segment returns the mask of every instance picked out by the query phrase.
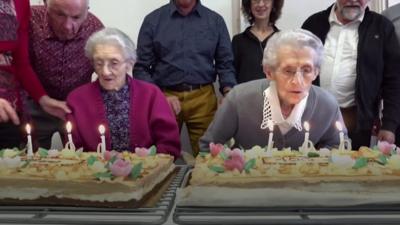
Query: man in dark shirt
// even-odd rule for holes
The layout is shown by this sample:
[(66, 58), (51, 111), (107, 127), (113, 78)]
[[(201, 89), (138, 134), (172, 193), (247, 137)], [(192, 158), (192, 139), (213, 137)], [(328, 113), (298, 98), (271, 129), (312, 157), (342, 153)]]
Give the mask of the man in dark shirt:
[(172, 109), (176, 113), (180, 128), (185, 121), (188, 130), (191, 144), (194, 155), (198, 155), (199, 147), (199, 139), (203, 134), (212, 120), (217, 107), (216, 95), (212, 84), (218, 74), (221, 93), (225, 94), (236, 84), (232, 50), (228, 31), (223, 18), (218, 14), (203, 6), (199, 0), (173, 0), (167, 4), (147, 15), (140, 30), (138, 40), (138, 59), (134, 69), (134, 77), (155, 83), (163, 90)]
[[(94, 71), (89, 59), (84, 56), (84, 48), (86, 41), (90, 35), (103, 27), (102, 23), (92, 14), (88, 12), (89, 6), (89, 0), (75, 0), (71, 1), (59, 0), (45, 0), (45, 6), (36, 6), (32, 7), (32, 16), (30, 26), (30, 57), (33, 68), (47, 93), (52, 97), (59, 100), (64, 101), (69, 93), (77, 87), (89, 82)], [(35, 129), (36, 139), (41, 147), (49, 148), (51, 144), (51, 138), (54, 132), (65, 132), (64, 122), (46, 113), (36, 104), (32, 101), (29, 106)]]

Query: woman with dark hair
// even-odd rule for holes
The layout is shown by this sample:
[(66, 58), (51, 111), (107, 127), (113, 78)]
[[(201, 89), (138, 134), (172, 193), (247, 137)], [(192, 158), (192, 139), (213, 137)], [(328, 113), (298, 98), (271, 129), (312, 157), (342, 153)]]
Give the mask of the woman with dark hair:
[(262, 67), (262, 58), (264, 49), (268, 40), (278, 29), (275, 25), (276, 21), (279, 19), (284, 2), (284, 0), (242, 0), (242, 11), (244, 16), (248, 21), (250, 25), (243, 33), (238, 34), (233, 37), (232, 44), (234, 56), (234, 63), (236, 71), (236, 78), (238, 83), (246, 82), (251, 80), (260, 79), (265, 77)]

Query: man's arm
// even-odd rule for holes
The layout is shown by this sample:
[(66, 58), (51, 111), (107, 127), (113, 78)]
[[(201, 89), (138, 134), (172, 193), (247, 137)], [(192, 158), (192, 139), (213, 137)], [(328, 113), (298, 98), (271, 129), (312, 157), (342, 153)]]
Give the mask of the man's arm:
[(156, 55), (154, 47), (152, 43), (154, 36), (154, 32), (151, 24), (149, 23), (147, 18), (145, 18), (140, 29), (138, 37), (137, 55), (138, 55), (136, 63), (133, 70), (133, 76), (138, 79), (143, 80), (154, 83), (152, 76), (153, 70), (153, 66), (156, 59)]
[(235, 71), (233, 63), (234, 58), (233, 57), (232, 47), (228, 30), (224, 21), (221, 16), (217, 18), (219, 18), (217, 24), (219, 32), (218, 38), (218, 42), (215, 54), (215, 65), (217, 73), (219, 78), (220, 88), (221, 93), (225, 95), (234, 85), (236, 85)]

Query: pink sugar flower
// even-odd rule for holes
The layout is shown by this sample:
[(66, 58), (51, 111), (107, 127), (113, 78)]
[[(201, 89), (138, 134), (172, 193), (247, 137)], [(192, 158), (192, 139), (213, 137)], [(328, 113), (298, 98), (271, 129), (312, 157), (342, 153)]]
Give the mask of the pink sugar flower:
[(385, 155), (390, 155), (392, 151), (392, 150), (396, 148), (396, 145), (395, 144), (391, 144), (385, 141), (378, 141), (378, 144), (377, 144), (379, 151)]
[(114, 150), (110, 151), (106, 151), (104, 154), (104, 159), (108, 161), (109, 160), (113, 157), (116, 156), (118, 159), (122, 159), (123, 158), (122, 154)]
[(228, 158), (224, 163), (224, 167), (228, 170), (232, 170), (236, 169), (241, 172), (243, 170), (245, 163), (245, 161), (243, 153), (240, 149), (233, 149), (233, 150), (229, 152)]
[(111, 173), (115, 176), (120, 177), (125, 177), (129, 175), (131, 173), (132, 167), (130, 163), (121, 159), (117, 159), (111, 166), (110, 169)]
[(209, 145), (211, 155), (214, 157), (216, 157), (220, 152), (224, 150), (224, 146), (221, 144), (214, 144), (212, 141)]
[(150, 153), (150, 149), (140, 147), (136, 147), (135, 149), (135, 153), (140, 157), (145, 157), (149, 155)]

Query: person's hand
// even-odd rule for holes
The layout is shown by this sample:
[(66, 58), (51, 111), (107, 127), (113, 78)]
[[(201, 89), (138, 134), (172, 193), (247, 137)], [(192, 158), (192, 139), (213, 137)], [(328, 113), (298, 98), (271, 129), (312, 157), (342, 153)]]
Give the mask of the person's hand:
[(10, 119), (15, 125), (19, 125), (20, 123), (20, 121), (17, 114), (15, 110), (7, 100), (0, 98), (0, 122), (8, 122)]
[(64, 120), (67, 113), (71, 113), (71, 111), (68, 107), (65, 101), (61, 101), (48, 97), (50, 96), (44, 95), (46, 96), (41, 97), (39, 101), (39, 103), (43, 109), (44, 110), (48, 113), (54, 116)]
[(168, 103), (175, 114), (176, 115), (178, 115), (181, 111), (181, 105), (179, 100), (178, 97), (174, 96), (167, 96), (166, 98)]
[(380, 130), (378, 134), (378, 140), (381, 141), (385, 141), (391, 144), (394, 144), (395, 142), (395, 134), (393, 132), (386, 130)]

